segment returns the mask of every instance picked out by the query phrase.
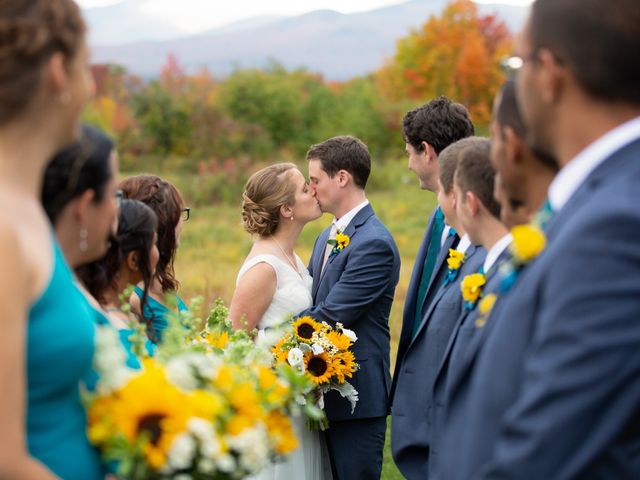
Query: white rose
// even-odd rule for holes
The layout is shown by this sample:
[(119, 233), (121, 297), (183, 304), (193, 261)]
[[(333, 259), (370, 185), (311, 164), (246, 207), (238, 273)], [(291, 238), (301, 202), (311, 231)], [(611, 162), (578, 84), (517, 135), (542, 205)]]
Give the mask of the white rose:
[(315, 342), (312, 346), (312, 350), (314, 354), (315, 355), (319, 355), (323, 353), (324, 352), (324, 348), (320, 345), (316, 343)]
[(349, 329), (343, 328), (342, 331), (343, 334), (349, 338), (352, 342), (356, 342), (357, 340), (357, 336), (354, 331), (353, 331)]
[(303, 353), (299, 348), (295, 347), (288, 352), (288, 354), (287, 359), (290, 365), (295, 367), (296, 366), (300, 365), (303, 361)]

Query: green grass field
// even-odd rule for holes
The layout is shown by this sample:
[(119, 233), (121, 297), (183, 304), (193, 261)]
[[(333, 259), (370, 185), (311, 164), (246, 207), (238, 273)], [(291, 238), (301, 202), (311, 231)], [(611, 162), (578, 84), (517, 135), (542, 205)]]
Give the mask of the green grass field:
[[(242, 228), (240, 212), (240, 200), (236, 205), (222, 204), (194, 207), (185, 191), (186, 202), (192, 207), (191, 218), (184, 228), (176, 264), (177, 276), (181, 282), (183, 298), (203, 297), (207, 306), (220, 296), (228, 305), (234, 290), (236, 275), (252, 244), (252, 239)], [(414, 173), (407, 171), (404, 160), (383, 166), (376, 175), (375, 165), (371, 183), (373, 188), (368, 193), (368, 197), (377, 214), (389, 229), (394, 237), (400, 251), (402, 263), (400, 279), (396, 292), (390, 319), (392, 366), (395, 361), (396, 347), (401, 328), (403, 304), (414, 261), (423, 233), (428, 216), (435, 204), (435, 196), (431, 193), (420, 190)], [(324, 215), (321, 219), (308, 225), (300, 236), (297, 253), (305, 262), (309, 259), (315, 238), (331, 221), (330, 215)], [(387, 435), (382, 479), (402, 479), (391, 457)], [(165, 177), (179, 185), (185, 178), (174, 178), (169, 173)]]

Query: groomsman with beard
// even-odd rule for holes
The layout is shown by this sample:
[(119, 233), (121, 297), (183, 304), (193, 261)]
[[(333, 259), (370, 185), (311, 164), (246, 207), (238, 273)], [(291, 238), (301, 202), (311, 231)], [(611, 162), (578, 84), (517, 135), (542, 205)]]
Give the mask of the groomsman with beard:
[(406, 349), (400, 368), (396, 370), (396, 390), (393, 398), (391, 443), (394, 460), (405, 477), (409, 479), (428, 478), (432, 432), (429, 423), (429, 412), (432, 407), (431, 396), (434, 377), (453, 328), (464, 307), (460, 293), (460, 279), (467, 274), (477, 271), (484, 259), (485, 251), (471, 242), (456, 214), (456, 199), (453, 187), (453, 181), (461, 151), (486, 141), (476, 137), (462, 139), (443, 150), (439, 156), (438, 200), (446, 222), (462, 236), (455, 249), (441, 251), (441, 266), (433, 275), (427, 293), (427, 307), (418, 328)]
[[(498, 314), (490, 318), (493, 328), (476, 361), (467, 407), (496, 427), (466, 435), (464, 444), (455, 446), (462, 454), (450, 457), (446, 479), (532, 479), (635, 479), (640, 478), (640, 333), (640, 210), (636, 204), (640, 185), (640, 71), (637, 54), (640, 49), (640, 11), (636, 0), (536, 0), (510, 66), (516, 71), (517, 94), (528, 129), (527, 142), (533, 150), (556, 157), (561, 170), (549, 187), (549, 206), (553, 214), (545, 229), (546, 247), (530, 264), (505, 299)], [(475, 457), (472, 463), (460, 461), (470, 453)], [(470, 422), (467, 429), (478, 428)]]
[[(405, 142), (405, 148), (409, 159), (408, 166), (418, 177), (420, 188), (438, 194), (439, 163), (437, 157), (446, 147), (460, 139), (473, 135), (474, 127), (464, 106), (441, 96), (420, 107), (408, 112), (403, 119), (403, 135)], [(390, 396), (392, 402), (398, 376), (404, 355), (429, 305), (427, 295), (433, 272), (438, 271), (446, 258), (446, 253), (458, 239), (456, 235), (449, 235), (450, 227), (445, 224), (444, 216), (440, 207), (436, 206), (429, 219), (414, 265), (404, 304), (402, 329), (399, 341)]]
[[(479, 269), (461, 280), (461, 290), (456, 293), (462, 296), (465, 307), (456, 322), (435, 377), (433, 391), (433, 399), (429, 405), (431, 437), (429, 468), (429, 479), (437, 478), (438, 463), (442, 448), (442, 428), (447, 408), (447, 402), (451, 395), (449, 388), (456, 382), (467, 363), (479, 346), (482, 329), (500, 282), (499, 267), (510, 255), (508, 251), (512, 238), (507, 228), (500, 220), (500, 206), (494, 197), (495, 171), (490, 162), (490, 140), (483, 139), (462, 150), (454, 181), (456, 215), (464, 230), (473, 244), (481, 245), (487, 252), (484, 260)], [(468, 286), (474, 281), (478, 288), (474, 292)]]

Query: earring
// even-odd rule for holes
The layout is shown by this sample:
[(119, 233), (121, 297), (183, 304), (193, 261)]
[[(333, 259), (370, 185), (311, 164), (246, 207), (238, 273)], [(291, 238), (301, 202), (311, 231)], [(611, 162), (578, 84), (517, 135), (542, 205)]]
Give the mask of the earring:
[(69, 104), (71, 100), (71, 96), (69, 92), (65, 91), (59, 95), (59, 100), (61, 104), (66, 106), (67, 105)]
[(80, 239), (79, 248), (81, 252), (86, 252), (88, 249), (88, 244), (87, 240), (88, 236), (88, 232), (87, 229), (83, 227), (83, 228), (80, 229)]
[(293, 213), (292, 216), (290, 218), (291, 221), (295, 220), (294, 219)]

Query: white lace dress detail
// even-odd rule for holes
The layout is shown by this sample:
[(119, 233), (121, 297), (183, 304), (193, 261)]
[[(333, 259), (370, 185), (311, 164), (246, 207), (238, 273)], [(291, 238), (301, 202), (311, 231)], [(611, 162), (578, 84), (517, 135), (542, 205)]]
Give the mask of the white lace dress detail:
[[(260, 254), (246, 260), (238, 273), (236, 285), (247, 271), (258, 263), (267, 263), (274, 269), (276, 276), (276, 289), (271, 303), (258, 323), (258, 329), (263, 329), (280, 324), (284, 320), (312, 306), (312, 278), (300, 258), (295, 256), (298, 268), (298, 273), (288, 263), (273, 255), (267, 254)], [(300, 417), (295, 417), (291, 420), (299, 442), (299, 447), (289, 455), (285, 461), (268, 466), (258, 475), (246, 480), (331, 480), (331, 472), (325, 445), (318, 431), (309, 431), (304, 418)]]

